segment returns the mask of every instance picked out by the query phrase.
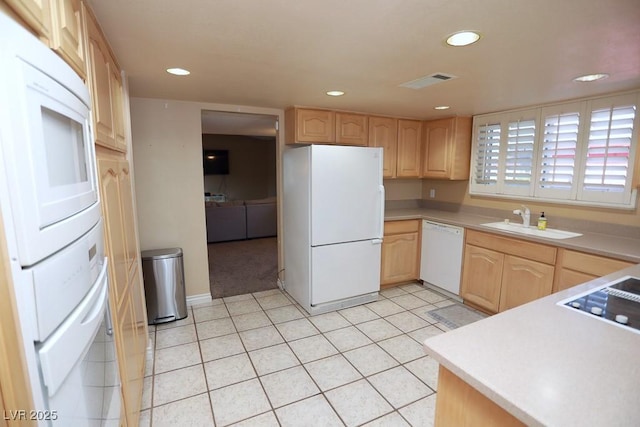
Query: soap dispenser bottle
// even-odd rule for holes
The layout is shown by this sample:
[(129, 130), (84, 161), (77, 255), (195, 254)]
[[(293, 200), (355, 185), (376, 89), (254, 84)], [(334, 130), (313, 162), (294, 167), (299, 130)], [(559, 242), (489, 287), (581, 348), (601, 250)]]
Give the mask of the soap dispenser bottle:
[(544, 212), (541, 212), (541, 214), (539, 218), (538, 217), (537, 228), (540, 230), (545, 230), (547, 226), (547, 219), (545, 216)]

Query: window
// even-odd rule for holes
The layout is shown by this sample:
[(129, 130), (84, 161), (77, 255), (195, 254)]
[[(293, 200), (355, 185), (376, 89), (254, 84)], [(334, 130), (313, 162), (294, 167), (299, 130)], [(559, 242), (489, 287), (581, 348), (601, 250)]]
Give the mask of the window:
[[(504, 194), (525, 195), (529, 195), (532, 178), (534, 151), (534, 143), (536, 123), (534, 112), (515, 119), (508, 122), (507, 127), (506, 149), (504, 165), (503, 190)], [(529, 117), (534, 114), (533, 118)]]
[(638, 143), (637, 130), (638, 115), (637, 110), (639, 93), (590, 99), (578, 102), (566, 103), (526, 110), (493, 114), (474, 117), (474, 135), (470, 193), (501, 197), (514, 196), (525, 199), (534, 199), (568, 203), (628, 208), (635, 207), (636, 190), (631, 189), (633, 166)]
[(606, 99), (593, 102), (584, 161), (584, 174), (579, 191), (581, 199), (596, 201), (604, 200), (610, 203), (624, 203), (630, 196), (631, 191), (632, 159), (638, 144), (638, 139), (634, 130), (634, 122), (637, 122), (637, 111), (636, 97), (631, 96), (612, 102)]
[(577, 172), (576, 167), (576, 159), (578, 155), (578, 138), (582, 106), (578, 103), (543, 108), (541, 114), (542, 127), (540, 136), (539, 169), (537, 185), (533, 195), (543, 198), (566, 200), (575, 199), (576, 193), (575, 177)]
[(483, 186), (487, 186), (496, 185), (498, 181), (498, 172), (501, 128), (500, 123), (483, 123), (477, 127), (477, 153), (475, 165), (475, 170), (473, 174), (476, 184)]

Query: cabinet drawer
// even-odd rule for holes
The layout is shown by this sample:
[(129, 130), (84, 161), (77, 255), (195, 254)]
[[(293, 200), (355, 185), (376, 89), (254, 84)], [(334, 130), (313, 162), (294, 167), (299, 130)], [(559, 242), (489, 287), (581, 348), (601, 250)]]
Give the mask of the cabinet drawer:
[(384, 229), (384, 235), (390, 235), (394, 234), (405, 233), (418, 232), (420, 227), (420, 220), (402, 220), (400, 221), (389, 221), (385, 222)]
[(467, 230), (465, 243), (494, 250), (501, 252), (548, 264), (555, 264), (557, 249), (549, 246), (517, 239), (507, 238), (502, 236), (471, 230)]
[(628, 262), (570, 250), (563, 250), (561, 263), (563, 268), (585, 273), (596, 276), (603, 276), (624, 268), (632, 266), (634, 264)]

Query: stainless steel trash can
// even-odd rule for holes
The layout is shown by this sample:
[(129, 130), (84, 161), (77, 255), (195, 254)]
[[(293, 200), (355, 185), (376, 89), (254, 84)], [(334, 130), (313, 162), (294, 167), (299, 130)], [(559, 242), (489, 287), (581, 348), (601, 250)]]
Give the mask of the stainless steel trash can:
[(150, 325), (169, 322), (187, 317), (187, 312), (183, 260), (183, 253), (181, 248), (162, 249), (142, 251), (141, 255), (148, 320)]

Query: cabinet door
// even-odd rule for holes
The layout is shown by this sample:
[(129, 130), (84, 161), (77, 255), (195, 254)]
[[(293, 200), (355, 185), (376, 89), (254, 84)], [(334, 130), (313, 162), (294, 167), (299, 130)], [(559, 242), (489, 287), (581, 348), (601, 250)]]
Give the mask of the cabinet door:
[(89, 11), (85, 9), (85, 19), (87, 23), (88, 42), (87, 46), (89, 61), (89, 69), (90, 85), (93, 107), (95, 143), (119, 151), (126, 152), (127, 148), (125, 136), (124, 105), (124, 99), (122, 79), (119, 68), (95, 20)]
[(146, 308), (140, 292), (141, 286), (136, 269), (133, 281), (129, 283), (129, 292), (122, 307), (128, 317), (121, 316), (118, 323), (121, 328), (122, 343), (121, 354), (126, 363), (127, 381), (123, 383), (123, 395), (125, 402), (124, 408), (129, 425), (137, 425), (138, 423), (142, 398), (146, 351), (148, 336)]
[(136, 398), (135, 387), (137, 383), (135, 379), (137, 375), (137, 362), (132, 350), (137, 348), (137, 337), (135, 331), (131, 298), (126, 297), (118, 312), (114, 324), (116, 348), (118, 355), (118, 359), (120, 378), (122, 385), (121, 391), (123, 396), (124, 407), (122, 408), (127, 420), (127, 426), (134, 415), (134, 409), (139, 403)]
[(335, 113), (336, 127), (336, 136), (335, 140), (337, 144), (349, 145), (366, 146), (368, 145), (368, 116), (360, 114), (343, 113), (337, 112)]
[(133, 206), (132, 184), (128, 162), (119, 162), (119, 177), (118, 182), (121, 205), (120, 207), (123, 220), (123, 233), (125, 244), (125, 250), (124, 257), (128, 276), (130, 277), (134, 269), (137, 265), (139, 261), (139, 253), (135, 230)]
[(101, 202), (104, 221), (105, 239), (105, 245), (109, 259), (110, 277), (110, 286), (114, 291), (115, 303), (119, 305), (126, 291), (129, 275), (127, 263), (127, 247), (125, 233), (125, 221), (122, 214), (120, 191), (120, 161), (98, 157), (98, 166)]
[(96, 144), (112, 148), (116, 146), (115, 140), (113, 110), (112, 103), (112, 63), (109, 52), (101, 33), (91, 15), (87, 13), (86, 16), (88, 39), (88, 46), (89, 69), (91, 85), (91, 93), (93, 108), (92, 110), (94, 122), (94, 134)]
[(51, 46), (79, 74), (81, 78), (86, 79), (86, 57), (84, 43), (84, 27), (83, 23), (84, 15), (82, 9), (83, 6), (80, 0), (54, 0), (51, 2), (52, 8), (52, 39)]
[(144, 374), (145, 351), (147, 338), (146, 306), (144, 300), (139, 264), (138, 245), (133, 213), (133, 195), (131, 184), (129, 163), (113, 151), (100, 148), (97, 151), (98, 166), (105, 233), (105, 248), (110, 261), (109, 267), (110, 287), (110, 302), (112, 313), (116, 313), (113, 319), (121, 380), (124, 405), (128, 425), (137, 425), (142, 392), (142, 381)]
[(113, 124), (113, 128), (114, 148), (120, 151), (126, 152), (127, 149), (125, 137), (124, 120), (124, 100), (122, 78), (119, 69), (112, 59), (109, 65), (110, 78), (111, 100)]
[(50, 0), (5, 0), (6, 3), (44, 40), (51, 40), (51, 19)]
[(381, 284), (385, 285), (410, 281), (415, 280), (419, 278), (419, 233), (406, 233), (388, 236), (385, 236), (382, 246), (381, 277)]
[(374, 147), (383, 147), (383, 177), (387, 178), (396, 177), (397, 163), (398, 120), (394, 118), (380, 117), (369, 117), (369, 146)]
[(556, 273), (556, 277), (553, 291), (556, 292), (563, 290), (568, 289), (572, 287), (592, 280), (598, 277), (590, 274), (571, 270), (562, 268)]
[(499, 311), (504, 311), (551, 294), (553, 282), (554, 268), (553, 266), (522, 258), (509, 255), (505, 255)]
[(424, 122), (423, 131), (422, 170), (421, 176), (427, 178), (457, 180), (465, 180), (469, 178), (472, 119), (471, 117), (455, 117), (451, 118)]
[(493, 313), (497, 312), (499, 307), (504, 258), (504, 254), (488, 249), (466, 244), (465, 248), (463, 274), (461, 290), (461, 295), (464, 300)]
[(420, 177), (420, 148), (421, 122), (413, 120), (398, 120), (398, 147), (397, 170), (397, 177)]
[(287, 143), (295, 143), (299, 142), (306, 143), (333, 143), (335, 140), (335, 114), (333, 111), (296, 108), (292, 110), (293, 116), (287, 115), (286, 119), (291, 127), (291, 121), (293, 121), (293, 130), (286, 133), (295, 135), (295, 139), (287, 138)]
[(422, 153), (422, 177), (429, 178), (449, 178), (450, 174), (451, 158), (452, 152), (451, 148), (454, 123), (452, 119), (445, 119), (426, 122), (424, 126), (424, 141)]
[(556, 276), (554, 280), (554, 286), (553, 291), (557, 292), (611, 273), (631, 266), (634, 264), (624, 261), (566, 249), (560, 249), (559, 251)]

